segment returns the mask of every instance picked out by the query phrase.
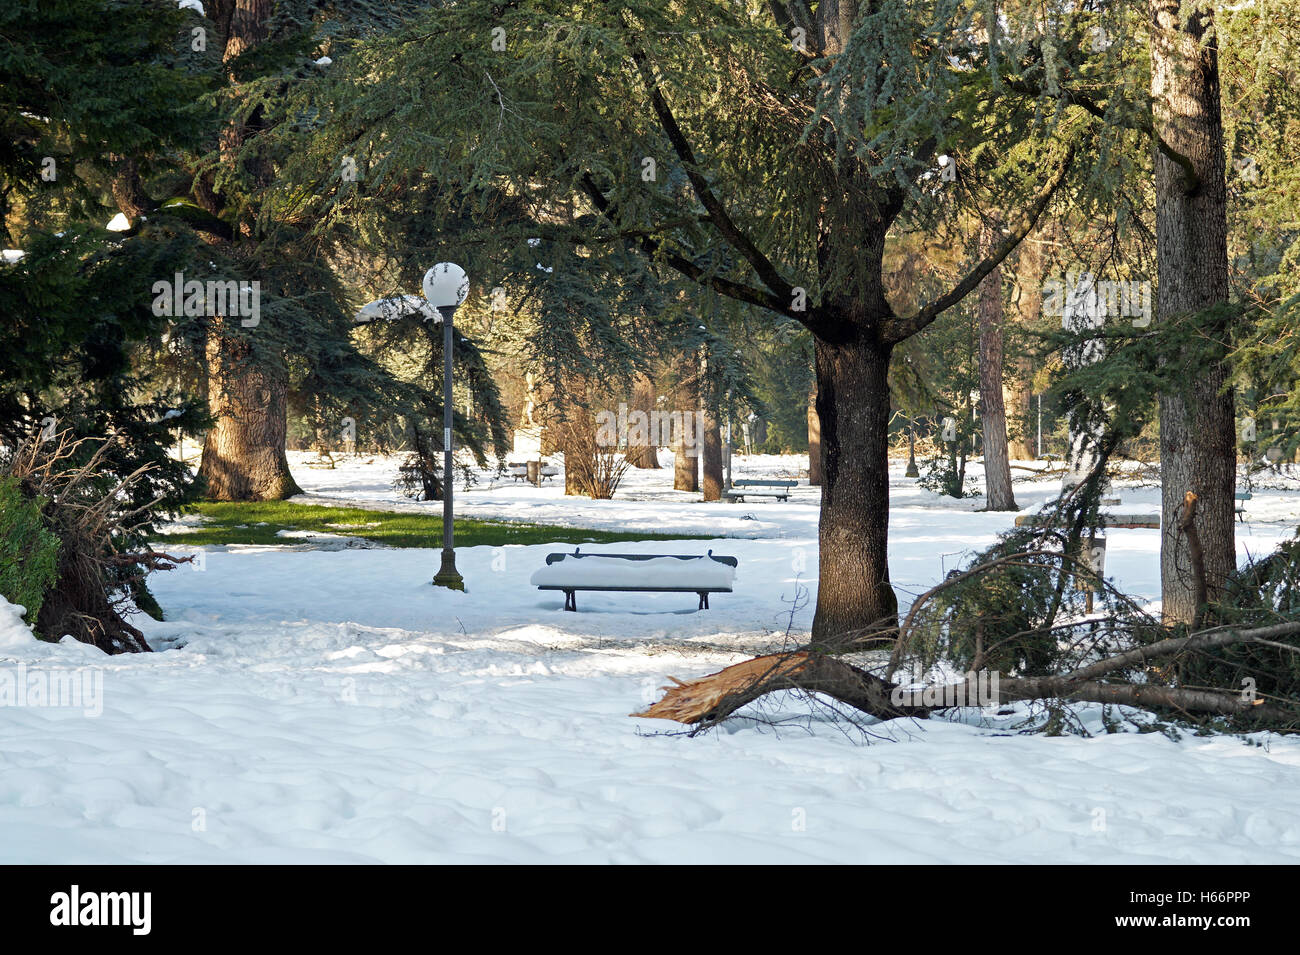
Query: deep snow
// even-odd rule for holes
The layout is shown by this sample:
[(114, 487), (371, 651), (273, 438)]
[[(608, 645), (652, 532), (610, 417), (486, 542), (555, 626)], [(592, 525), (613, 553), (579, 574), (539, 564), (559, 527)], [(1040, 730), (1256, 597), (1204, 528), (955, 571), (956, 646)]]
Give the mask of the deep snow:
[[(615, 552), (729, 553), (740, 558), (735, 593), (716, 596), (701, 613), (692, 594), (583, 594), (578, 615), (561, 612), (561, 594), (537, 592), (527, 581), (554, 546), (466, 548), (457, 552), (468, 594), (432, 588), (438, 550), (237, 547), (208, 549), (200, 571), (180, 569), (151, 580), (169, 620), (140, 624), (160, 653), (110, 658), (83, 644), (35, 642), (9, 605), (0, 603), (0, 673), (42, 684), (68, 668), (103, 680), (99, 705), (0, 707), (0, 862), (516, 861), (605, 862), (1280, 862), (1300, 859), (1300, 741), (1127, 734), (1052, 738), (1005, 735), (1011, 720), (901, 722), (877, 728), (889, 739), (865, 745), (829, 722), (799, 721), (778, 729), (750, 721), (692, 740), (671, 723), (629, 719), (670, 676), (698, 676), (807, 630), (812, 604), (790, 605), (799, 586), (816, 586), (816, 490), (801, 486), (790, 503), (699, 504), (670, 489), (671, 471), (637, 473), (612, 503), (563, 499), (562, 488), (480, 484), (456, 499), (460, 514), (609, 527), (735, 535), (731, 539), (608, 545)], [(1012, 515), (977, 513), (980, 502), (938, 500), (899, 472), (894, 477), (890, 562), (904, 601), (1011, 524)], [(394, 460), (358, 458), (332, 470), (313, 470), (297, 455), (294, 474), (312, 496), (405, 507), (389, 488)], [(1107, 572), (1148, 600), (1158, 593), (1156, 530), (1114, 530), (1109, 536)], [(1300, 514), (1300, 493), (1258, 491), (1239, 530), (1242, 552), (1263, 553), (1292, 532)], [(741, 460), (738, 477), (798, 473), (798, 458)], [(1125, 505), (1154, 510), (1158, 490), (1121, 488)], [(1041, 503), (1056, 485), (1019, 483), (1021, 504)], [(809, 712), (798, 700), (777, 705), (792, 716)]]

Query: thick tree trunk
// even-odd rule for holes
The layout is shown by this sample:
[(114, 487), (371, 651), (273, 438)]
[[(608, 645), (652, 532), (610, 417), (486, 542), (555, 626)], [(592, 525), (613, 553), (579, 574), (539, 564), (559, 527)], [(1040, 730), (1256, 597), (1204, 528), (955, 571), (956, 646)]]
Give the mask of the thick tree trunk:
[(205, 439), (199, 475), (206, 483), (206, 496), (219, 501), (279, 500), (302, 492), (290, 474), (286, 456), (287, 372), (282, 366), (251, 360), (248, 340), (233, 334), (223, 334), (224, 319), (216, 318), (207, 340), (208, 404), (215, 421)]
[[(302, 493), (289, 472), (286, 453), (288, 375), (282, 362), (254, 357), (247, 339), (225, 331), (226, 318), (212, 318), (206, 343), (209, 409), (216, 422), (206, 437), (199, 474), (207, 481), (207, 495), (216, 500), (272, 500)], [(222, 60), (228, 62), (268, 39), (272, 5), (271, 0), (237, 0), (232, 8)], [(224, 160), (235, 163), (248, 130), (232, 123), (222, 130), (220, 146)], [(255, 225), (250, 215), (241, 222), (236, 242), (256, 243)], [(257, 180), (269, 183), (270, 170), (260, 163), (245, 170)], [(259, 120), (249, 119), (249, 126), (256, 126)]]
[(680, 441), (675, 449), (674, 462), (674, 489), (683, 491), (696, 492), (700, 491), (699, 474), (699, 463), (700, 457), (698, 448), (686, 448)]
[(897, 599), (888, 580), (887, 545), (889, 496), (888, 475), (889, 365), (892, 347), (863, 336), (841, 345), (816, 342), (817, 406), (821, 435), (823, 486), (819, 526), (819, 585), (811, 638), (813, 646), (823, 650), (839, 650), (871, 631), (897, 626)]
[(704, 437), (701, 457), (703, 501), (716, 501), (721, 499), (723, 487), (723, 469), (721, 433), (717, 412), (706, 397), (703, 411)]
[[(648, 429), (648, 437), (643, 441), (639, 435), (634, 436), (629, 428), (628, 446), (624, 456), (626, 461), (633, 467), (644, 469), (656, 469), (660, 467), (658, 460), (657, 435), (653, 429)], [(653, 380), (644, 375), (637, 375), (628, 412), (641, 411), (648, 416), (655, 410), (657, 393)]]
[[(984, 464), (986, 491), (986, 511), (1018, 511), (1014, 498), (1009, 464), (1005, 406), (1003, 402), (1003, 294), (1001, 282), (1002, 272), (1000, 267), (990, 272), (980, 285), (978, 302), (979, 324), (979, 362)], [(1000, 237), (996, 225), (991, 222), (984, 225), (980, 237), (980, 252), (982, 256), (990, 254)]]
[[(1152, 0), (1152, 93), (1155, 128), (1170, 148), (1190, 162), (1190, 168), (1157, 149), (1155, 161), (1158, 273), (1157, 313), (1163, 322), (1186, 322), (1202, 310), (1227, 301), (1226, 194), (1219, 78), (1215, 40), (1205, 41), (1213, 26), (1213, 13), (1208, 7), (1189, 12), (1178, 0)], [(1161, 396), (1162, 547), (1161, 552), (1162, 609), (1166, 622), (1192, 622), (1197, 616), (1197, 588), (1187, 536), (1178, 527), (1179, 510), (1188, 491), (1196, 494), (1195, 527), (1203, 551), (1206, 591), (1211, 602), (1221, 595), (1226, 578), (1235, 570), (1234, 492), (1236, 469), (1234, 398), (1225, 385), (1225, 321), (1203, 326), (1207, 351), (1195, 365), (1190, 355), (1173, 355), (1168, 360), (1187, 367), (1186, 388)]]
[(809, 466), (809, 486), (820, 486), (823, 482), (821, 438), (821, 425), (817, 409), (817, 389), (815, 384), (809, 391), (807, 410), (807, 423)]

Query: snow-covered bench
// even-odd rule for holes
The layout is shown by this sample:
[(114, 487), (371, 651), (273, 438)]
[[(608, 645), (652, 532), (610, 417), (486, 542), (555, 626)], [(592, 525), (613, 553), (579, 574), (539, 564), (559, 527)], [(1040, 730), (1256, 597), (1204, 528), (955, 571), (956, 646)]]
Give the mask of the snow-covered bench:
[(699, 597), (699, 609), (709, 609), (708, 594), (732, 592), (738, 560), (731, 556), (714, 556), (711, 550), (705, 555), (613, 554), (605, 553), (581, 555), (577, 549), (572, 553), (552, 553), (547, 555), (546, 564), (532, 575), (530, 582), (540, 590), (559, 590), (565, 593), (565, 610), (576, 611), (576, 591), (665, 592), (697, 593)]
[(797, 486), (797, 480), (763, 480), (743, 479), (734, 481), (731, 489), (727, 491), (725, 496), (730, 500), (742, 500), (747, 496), (766, 496), (773, 497), (778, 501), (787, 500), (791, 489)]
[[(526, 481), (528, 477), (528, 465), (521, 463), (509, 463), (507, 467), (507, 476), (519, 481)], [(539, 481), (544, 481), (559, 474), (559, 468), (553, 465), (544, 464), (539, 467)]]

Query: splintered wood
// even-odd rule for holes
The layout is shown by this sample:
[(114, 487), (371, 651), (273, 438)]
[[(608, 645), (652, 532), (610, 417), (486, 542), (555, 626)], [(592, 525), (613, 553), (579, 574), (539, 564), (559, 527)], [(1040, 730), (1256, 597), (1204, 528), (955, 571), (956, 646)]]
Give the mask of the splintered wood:
[(675, 686), (662, 687), (666, 695), (645, 710), (630, 715), (634, 717), (665, 719), (687, 724), (698, 723), (717, 711), (723, 702), (749, 697), (760, 683), (770, 689), (777, 689), (782, 681), (796, 676), (808, 666), (808, 654), (802, 653), (774, 654), (751, 659), (698, 679), (684, 682), (670, 676)]

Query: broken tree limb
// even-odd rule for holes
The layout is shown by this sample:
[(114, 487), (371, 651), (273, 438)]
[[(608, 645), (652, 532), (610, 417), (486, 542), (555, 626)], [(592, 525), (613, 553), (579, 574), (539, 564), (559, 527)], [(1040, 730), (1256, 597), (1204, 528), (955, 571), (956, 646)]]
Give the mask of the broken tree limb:
[(1075, 681), (1088, 681), (1117, 670), (1185, 652), (1213, 649), (1239, 643), (1257, 642), (1270, 643), (1272, 638), (1300, 633), (1300, 622), (1287, 622), (1259, 628), (1209, 631), (1176, 638), (1170, 638), (1133, 649), (1074, 670), (1058, 678)]
[(896, 707), (889, 699), (895, 685), (833, 657), (801, 651), (753, 658), (696, 680), (684, 682), (673, 678), (675, 686), (665, 688), (665, 696), (645, 710), (631, 715), (635, 717), (666, 719), (686, 724), (717, 723), (749, 703), (769, 693), (787, 690), (821, 693), (879, 719), (886, 720), (904, 716), (928, 716), (928, 708), (917, 706)]
[(1076, 702), (1088, 702), (1139, 707), (1157, 707), (1182, 711), (1188, 714), (1248, 716), (1252, 718), (1288, 722), (1300, 721), (1300, 711), (1266, 702), (1257, 698), (1245, 699), (1240, 693), (1170, 687), (1153, 684), (1112, 684), (1093, 681), (1070, 681), (1057, 677), (1037, 678), (1004, 678), (997, 684), (1001, 701), (1048, 699), (1056, 698)]
[[(923, 691), (894, 692), (898, 686), (832, 656), (796, 651), (754, 658), (692, 681), (675, 680), (661, 699), (633, 717), (667, 719), (689, 725), (714, 725), (764, 695), (785, 690), (824, 694), (879, 720), (928, 717), (932, 709), (922, 705)], [(1300, 723), (1300, 706), (1245, 697), (1237, 691), (1194, 689), (1153, 684), (1103, 683), (1096, 678), (1117, 670), (1180, 654), (1251, 642), (1273, 645), (1273, 638), (1300, 633), (1300, 621), (1244, 630), (1212, 631), (1163, 640), (1113, 656), (1059, 676), (1002, 677), (997, 685), (998, 701), (1052, 699), (1180, 710), (1188, 714), (1245, 716), (1277, 723)], [(969, 680), (937, 688), (944, 699), (973, 700), (988, 690)]]

